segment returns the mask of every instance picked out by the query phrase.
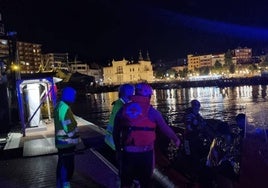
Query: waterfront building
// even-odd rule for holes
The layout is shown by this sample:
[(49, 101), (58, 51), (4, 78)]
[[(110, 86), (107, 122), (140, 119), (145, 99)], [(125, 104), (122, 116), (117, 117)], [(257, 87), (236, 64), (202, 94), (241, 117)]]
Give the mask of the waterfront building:
[(185, 65), (181, 65), (179, 66), (175, 66), (170, 68), (176, 71), (176, 72), (183, 71), (185, 70), (183, 69), (187, 69), (187, 66)]
[(203, 67), (213, 67), (217, 61), (221, 63), (221, 65), (224, 65), (225, 63), (225, 54), (223, 53), (218, 53), (220, 54), (216, 54), (198, 55), (193, 55), (191, 54), (187, 55), (188, 66), (188, 71), (194, 71), (196, 69)]
[(153, 69), (151, 63), (148, 52), (146, 59), (143, 59), (141, 52), (140, 52), (138, 62), (126, 60), (124, 57), (123, 60), (115, 61), (114, 59), (111, 64), (107, 67), (103, 67), (103, 79), (104, 77), (103, 83), (107, 85), (111, 85), (112, 84), (116, 85), (126, 83), (136, 83), (142, 81), (153, 82)]
[(187, 56), (188, 64), (188, 71), (195, 71), (193, 70), (198, 69), (202, 67), (211, 67), (212, 65), (212, 54), (205, 55), (195, 56), (191, 54)]
[(9, 54), (9, 44), (7, 39), (1, 39), (0, 37), (0, 61), (3, 61), (8, 58)]
[(52, 71), (61, 70), (69, 71), (70, 68), (68, 64), (69, 63), (68, 58), (68, 53), (47, 53), (42, 55), (42, 59), (40, 67), (40, 72), (48, 72)]
[(246, 64), (250, 62), (251, 62), (252, 56), (252, 49), (250, 48), (244, 47), (246, 48), (237, 47), (239, 48), (234, 49), (233, 51), (233, 55), (236, 62), (236, 63), (241, 64)]
[(20, 66), (20, 72), (23, 73), (35, 73), (39, 71), (39, 68), (41, 64), (41, 44), (32, 43), (24, 42), (20, 42), (18, 41), (16, 45), (17, 45), (17, 48), (18, 62)]
[(9, 55), (9, 40), (8, 42), (7, 38), (5, 34), (5, 30), (4, 25), (2, 22), (2, 16), (0, 12), (0, 62), (2, 62), (6, 61)]
[(187, 54), (188, 69), (188, 71), (193, 71), (201, 66), (199, 65), (200, 63), (199, 56), (194, 56), (193, 54), (189, 54), (188, 56)]
[(8, 40), (3, 36), (5, 36), (5, 32), (4, 25), (2, 22), (2, 17), (0, 12), (0, 84), (5, 83), (7, 80), (5, 74), (4, 74), (6, 70), (7, 66), (7, 62), (9, 54), (9, 44)]
[(221, 54), (213, 54), (212, 57), (212, 66), (214, 66), (216, 62), (218, 62), (223, 66), (225, 63), (225, 54), (223, 53), (219, 53)]
[(76, 63), (72, 63), (70, 66), (72, 72), (78, 72), (82, 74), (88, 75), (89, 76), (93, 76), (95, 79), (96, 84), (98, 84), (102, 85), (103, 78), (102, 69), (100, 66), (95, 63), (88, 64), (80, 62)]
[(199, 59), (200, 59), (200, 67), (199, 65), (200, 69), (202, 67), (212, 67), (212, 54), (207, 54), (209, 55), (201, 55)]

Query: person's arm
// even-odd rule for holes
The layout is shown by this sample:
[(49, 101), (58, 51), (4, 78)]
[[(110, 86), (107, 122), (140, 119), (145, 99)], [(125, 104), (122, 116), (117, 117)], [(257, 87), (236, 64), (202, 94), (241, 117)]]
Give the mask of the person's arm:
[(121, 115), (122, 109), (120, 109), (115, 116), (114, 121), (113, 134), (113, 138), (115, 146), (116, 151), (120, 151), (120, 150), (121, 145), (120, 147), (121, 134), (120, 136), (121, 132), (121, 127), (120, 129), (121, 125), (120, 126), (121, 122)]
[[(186, 131), (189, 132), (193, 131), (193, 129), (192, 125), (194, 117), (193, 112), (192, 114), (191, 109), (187, 109), (187, 112), (184, 117), (184, 122)], [(193, 122), (195, 123), (197, 123), (197, 122)]]
[(64, 119), (64, 124), (63, 126), (66, 133), (67, 133), (68, 137), (71, 137), (76, 136), (76, 135), (78, 131), (77, 125), (77, 121), (76, 121), (74, 116), (73, 113), (70, 108), (69, 108)]
[(115, 101), (114, 101), (112, 105), (113, 105), (111, 113), (109, 119), (109, 125), (113, 127), (114, 123), (114, 120), (117, 113), (121, 108), (123, 105), (122, 101), (119, 99)]
[(181, 142), (177, 135), (176, 134), (173, 130), (173, 129), (168, 126), (161, 113), (155, 109), (153, 108), (151, 108), (149, 113), (150, 115), (150, 119), (152, 118), (154, 120), (161, 132), (171, 139), (175, 144), (177, 147), (179, 146)]

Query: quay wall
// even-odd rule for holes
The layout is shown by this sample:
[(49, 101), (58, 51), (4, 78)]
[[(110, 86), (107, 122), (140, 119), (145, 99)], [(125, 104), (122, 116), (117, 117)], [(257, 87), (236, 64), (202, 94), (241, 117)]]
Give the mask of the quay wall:
[(267, 85), (268, 83), (268, 77), (248, 77), (246, 78), (226, 78), (214, 80), (210, 80), (190, 81), (177, 81), (165, 82), (161, 82), (153, 83), (151, 84), (154, 89), (158, 89), (177, 88), (184, 88), (203, 87), (213, 87), (211, 86), (220, 87), (231, 87), (249, 85)]
[[(183, 88), (204, 87), (211, 87), (213, 86), (222, 88), (223, 87), (231, 87), (249, 85), (268, 85), (268, 77), (264, 77), (256, 76), (257, 77), (237, 78), (225, 78), (214, 80), (209, 80), (191, 81), (183, 80), (167, 81), (163, 81), (150, 83), (150, 84), (153, 88), (154, 89), (172, 89)], [(96, 93), (107, 92), (118, 91), (118, 87), (121, 85), (109, 85), (103, 86), (85, 87), (84, 85), (79, 87), (78, 83), (74, 85), (67, 83), (63, 85), (67, 85), (72, 86), (79, 91), (77, 92), (83, 95), (86, 93)]]

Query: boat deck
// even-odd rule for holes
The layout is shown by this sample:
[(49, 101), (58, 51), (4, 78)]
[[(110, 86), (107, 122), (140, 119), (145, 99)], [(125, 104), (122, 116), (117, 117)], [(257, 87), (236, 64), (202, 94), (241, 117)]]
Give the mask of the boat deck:
[[(116, 168), (99, 149), (98, 147), (103, 144), (105, 130), (77, 116), (76, 118), (83, 143), (78, 147), (76, 159), (76, 174), (79, 174), (76, 179), (83, 177), (91, 178), (100, 185), (104, 187), (118, 187), (118, 171)], [(51, 156), (56, 164), (57, 150), (54, 145), (54, 127), (53, 120), (45, 120), (43, 125), (38, 128), (32, 128), (26, 129), (26, 135), (23, 137), (21, 133), (15, 132), (10, 132), (4, 149), (5, 153), (4, 156), (8, 156), (12, 158), (16, 157), (17, 161), (42, 157)], [(244, 141), (243, 156), (242, 156), (240, 181), (235, 184), (234, 188), (242, 188), (261, 187), (265, 186), (268, 169), (268, 144), (264, 134), (259, 135), (255, 134), (248, 134)], [(155, 187), (194, 187), (194, 184), (191, 186), (190, 182), (182, 175), (169, 168), (161, 168), (155, 169), (153, 177), (158, 181), (160, 180)], [(77, 183), (83, 179), (80, 178)], [(167, 167), (168, 165), (163, 166)]]
[[(45, 172), (41, 174), (40, 178), (44, 181), (42, 185), (44, 187), (51, 187), (51, 185), (56, 185), (55, 177), (57, 158), (57, 150), (54, 143), (55, 138), (54, 135), (54, 128), (53, 119), (44, 121), (40, 127), (26, 129), (26, 133), (24, 137), (21, 133), (15, 132), (9, 132), (6, 143), (2, 151), (3, 153), (0, 162), (1, 169), (6, 173), (13, 168), (12, 177), (7, 177), (7, 175), (3, 175), (6, 179), (4, 185), (12, 188), (12, 178), (21, 179), (25, 179), (22, 184), (17, 186), (26, 187), (34, 187), (39, 183), (36, 182), (34, 177), (25, 177), (35, 175), (31, 169), (35, 166), (41, 171), (45, 169)], [(93, 124), (77, 116), (76, 118), (80, 132), (81, 138), (83, 142), (79, 145), (76, 151), (75, 171), (73, 183), (74, 187), (81, 188), (81, 187), (118, 187), (118, 178), (116, 168), (91, 146), (98, 144), (103, 140), (104, 130)], [(8, 168), (6, 169), (4, 164), (8, 164)], [(36, 174), (40, 175), (39, 170)], [(15, 172), (21, 172), (20, 175)], [(2, 182), (1, 177), (0, 182)], [(40, 179), (36, 181), (41, 181)]]
[[(34, 156), (50, 154), (56, 154), (57, 150), (54, 143), (55, 138), (54, 135), (54, 123), (53, 119), (50, 120), (45, 120), (40, 123), (40, 126), (31, 128), (26, 128), (25, 135), (24, 137), (21, 133), (15, 132), (9, 132), (8, 136), (4, 150), (10, 150), (19, 148), (23, 148), (23, 156), (25, 157), (30, 156)], [(105, 131), (97, 126), (77, 116), (76, 118), (80, 132), (81, 138), (87, 140), (96, 138), (104, 135)], [(84, 147), (83, 145), (78, 147)]]

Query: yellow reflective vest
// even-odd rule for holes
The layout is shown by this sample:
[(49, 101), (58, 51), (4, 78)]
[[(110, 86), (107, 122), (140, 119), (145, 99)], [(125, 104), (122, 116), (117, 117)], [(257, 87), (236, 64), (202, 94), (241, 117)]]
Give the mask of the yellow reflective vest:
[(109, 118), (109, 122), (106, 129), (105, 139), (104, 139), (106, 144), (110, 146), (111, 148), (111, 149), (115, 150), (115, 146), (113, 138), (113, 134), (114, 122), (115, 117), (117, 113), (125, 103), (123, 100), (123, 99), (120, 98), (115, 101), (114, 101), (112, 105), (113, 105), (112, 111), (110, 116)]

